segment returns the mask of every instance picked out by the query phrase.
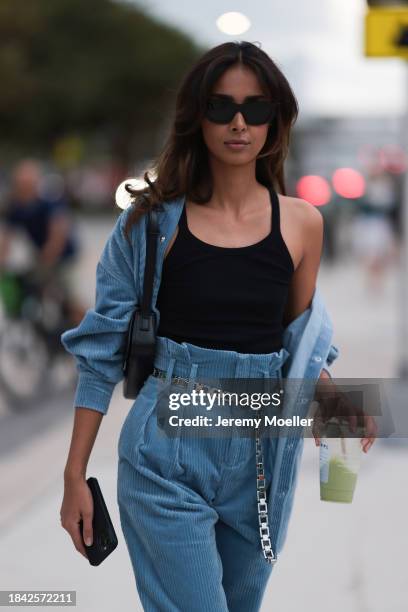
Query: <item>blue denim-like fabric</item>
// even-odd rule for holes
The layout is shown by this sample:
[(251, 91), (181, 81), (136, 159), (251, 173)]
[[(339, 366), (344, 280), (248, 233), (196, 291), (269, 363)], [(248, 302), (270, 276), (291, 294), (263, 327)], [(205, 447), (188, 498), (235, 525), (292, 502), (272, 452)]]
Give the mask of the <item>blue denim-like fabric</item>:
[[(121, 524), (133, 566), (137, 587), (144, 608), (147, 612), (214, 611), (254, 612), (259, 610), (265, 589), (273, 567), (266, 562), (262, 552), (257, 511), (255, 437), (233, 436), (228, 427), (216, 436), (208, 427), (204, 438), (193, 431), (177, 429), (171, 437), (159, 429), (156, 419), (170, 414), (168, 394), (186, 392), (181, 386), (159, 381), (150, 375), (133, 405), (122, 427), (118, 444), (119, 459), (117, 485), (117, 499), (120, 511)], [(159, 337), (155, 365), (166, 372), (167, 378), (176, 375), (190, 378), (191, 384), (197, 380), (222, 386), (222, 379), (281, 379), (283, 365), (289, 356), (286, 350), (268, 354), (249, 354), (203, 348), (189, 343), (179, 344), (166, 337)], [(270, 489), (277, 439), (261, 436), (267, 493)], [(213, 418), (215, 424), (218, 414), (225, 417), (237, 415), (227, 404), (226, 409), (214, 406), (211, 413), (200, 407), (199, 413)], [(249, 406), (239, 408), (243, 417), (259, 416)], [(191, 405), (177, 409), (177, 417), (191, 416)]]
[[(97, 266), (97, 282), (95, 307), (89, 310), (78, 326), (62, 334), (61, 340), (66, 350), (75, 356), (79, 378), (73, 406), (92, 408), (106, 415), (115, 385), (123, 379), (122, 365), (128, 326), (135, 306), (139, 303), (142, 293), (146, 251), (146, 216), (132, 228), (130, 244), (125, 238), (123, 229), (131, 209), (126, 209), (120, 215), (106, 243)], [(332, 344), (333, 326), (320, 291), (316, 286), (310, 306), (286, 327), (282, 344), (289, 355), (282, 368), (283, 377), (290, 379), (306, 379), (313, 383), (305, 388), (289, 388), (283, 402), (283, 408), (288, 415), (298, 407), (300, 394), (306, 401), (313, 395), (313, 384), (319, 378), (322, 367), (328, 367), (339, 354), (338, 348)], [(269, 510), (272, 546), (276, 555), (282, 550), (293, 505), (296, 482), (303, 446), (303, 437), (298, 438), (280, 437), (277, 443), (269, 500)], [(159, 215), (160, 233), (153, 291), (153, 305), (158, 326), (161, 317), (156, 304), (160, 283), (164, 253), (168, 243), (175, 231), (185, 200), (184, 196), (162, 204), (162, 209)]]

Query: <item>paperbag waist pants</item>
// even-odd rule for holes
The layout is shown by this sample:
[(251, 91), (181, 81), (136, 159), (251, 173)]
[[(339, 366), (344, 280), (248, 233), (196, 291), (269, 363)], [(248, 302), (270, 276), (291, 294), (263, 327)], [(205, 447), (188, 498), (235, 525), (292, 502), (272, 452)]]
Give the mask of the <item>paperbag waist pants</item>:
[[(168, 409), (169, 392), (189, 392), (170, 381), (172, 376), (188, 377), (193, 382), (222, 379), (269, 378), (281, 379), (282, 366), (289, 354), (286, 349), (266, 354), (244, 354), (233, 351), (203, 348), (189, 343), (178, 343), (159, 335), (154, 366), (166, 372), (167, 381), (149, 376), (124, 421), (118, 443), (118, 458), (117, 498), (122, 529), (132, 563), (137, 588), (144, 610), (150, 612), (254, 612), (259, 610), (268, 579), (274, 567), (264, 559), (260, 542), (256, 492), (255, 440), (253, 436), (226, 435), (226, 431), (213, 437), (196, 435), (176, 426), (173, 435), (166, 435), (159, 426), (157, 418), (161, 402), (167, 402), (168, 415), (189, 416), (189, 406), (172, 411)], [(262, 443), (267, 493), (270, 488), (276, 438), (263, 436)], [(243, 412), (243, 417), (254, 416), (254, 411), (249, 406)], [(215, 422), (219, 412), (203, 410)]]

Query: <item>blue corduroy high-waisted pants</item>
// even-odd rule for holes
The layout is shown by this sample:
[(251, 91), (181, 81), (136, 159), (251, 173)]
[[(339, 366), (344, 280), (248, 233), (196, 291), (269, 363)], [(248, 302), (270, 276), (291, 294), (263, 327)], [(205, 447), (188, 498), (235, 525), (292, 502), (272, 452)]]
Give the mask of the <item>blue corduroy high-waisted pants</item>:
[[(178, 343), (159, 335), (154, 366), (166, 372), (166, 381), (149, 376), (123, 423), (118, 443), (118, 466), (117, 495), (122, 529), (131, 559), (137, 588), (144, 610), (148, 612), (252, 612), (259, 611), (265, 588), (274, 566), (266, 562), (261, 547), (257, 507), (255, 445), (254, 436), (196, 436), (183, 433), (167, 435), (158, 427), (157, 414), (161, 396), (168, 399), (169, 392), (183, 392), (179, 385), (171, 382), (171, 376), (182, 376), (194, 382), (220, 379), (281, 378), (283, 364), (289, 354), (284, 347), (278, 352), (263, 354), (246, 354), (233, 351), (203, 348), (189, 343)], [(267, 494), (270, 488), (276, 438), (263, 436), (261, 440), (264, 462)], [(188, 406), (177, 411), (177, 416), (188, 416)], [(245, 416), (254, 416), (251, 408), (247, 406)]]

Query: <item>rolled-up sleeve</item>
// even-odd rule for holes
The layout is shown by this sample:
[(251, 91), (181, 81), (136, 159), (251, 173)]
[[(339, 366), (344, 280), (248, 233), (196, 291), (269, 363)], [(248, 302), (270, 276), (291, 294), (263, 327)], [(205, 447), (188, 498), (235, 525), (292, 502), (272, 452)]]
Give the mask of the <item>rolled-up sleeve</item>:
[(61, 334), (61, 341), (65, 349), (75, 357), (78, 374), (78, 381), (73, 406), (92, 408), (106, 415), (108, 410), (112, 394), (117, 383), (123, 379), (123, 362), (129, 323), (135, 307), (138, 302), (137, 287), (137, 272), (138, 260), (136, 250), (127, 240), (124, 234), (124, 227), (127, 217), (127, 209), (120, 214), (106, 243), (96, 268), (96, 286), (95, 307), (88, 310), (78, 326)]

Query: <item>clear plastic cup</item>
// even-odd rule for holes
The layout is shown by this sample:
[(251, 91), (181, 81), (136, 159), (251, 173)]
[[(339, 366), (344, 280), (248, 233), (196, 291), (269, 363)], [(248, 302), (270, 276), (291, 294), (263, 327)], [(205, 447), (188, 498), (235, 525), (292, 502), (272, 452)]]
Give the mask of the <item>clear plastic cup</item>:
[(332, 419), (326, 424), (325, 433), (320, 440), (320, 500), (326, 501), (352, 503), (357, 478), (361, 463), (362, 451), (360, 437), (354, 437), (350, 438), (344, 437), (348, 428), (348, 424), (340, 424), (336, 419)]

